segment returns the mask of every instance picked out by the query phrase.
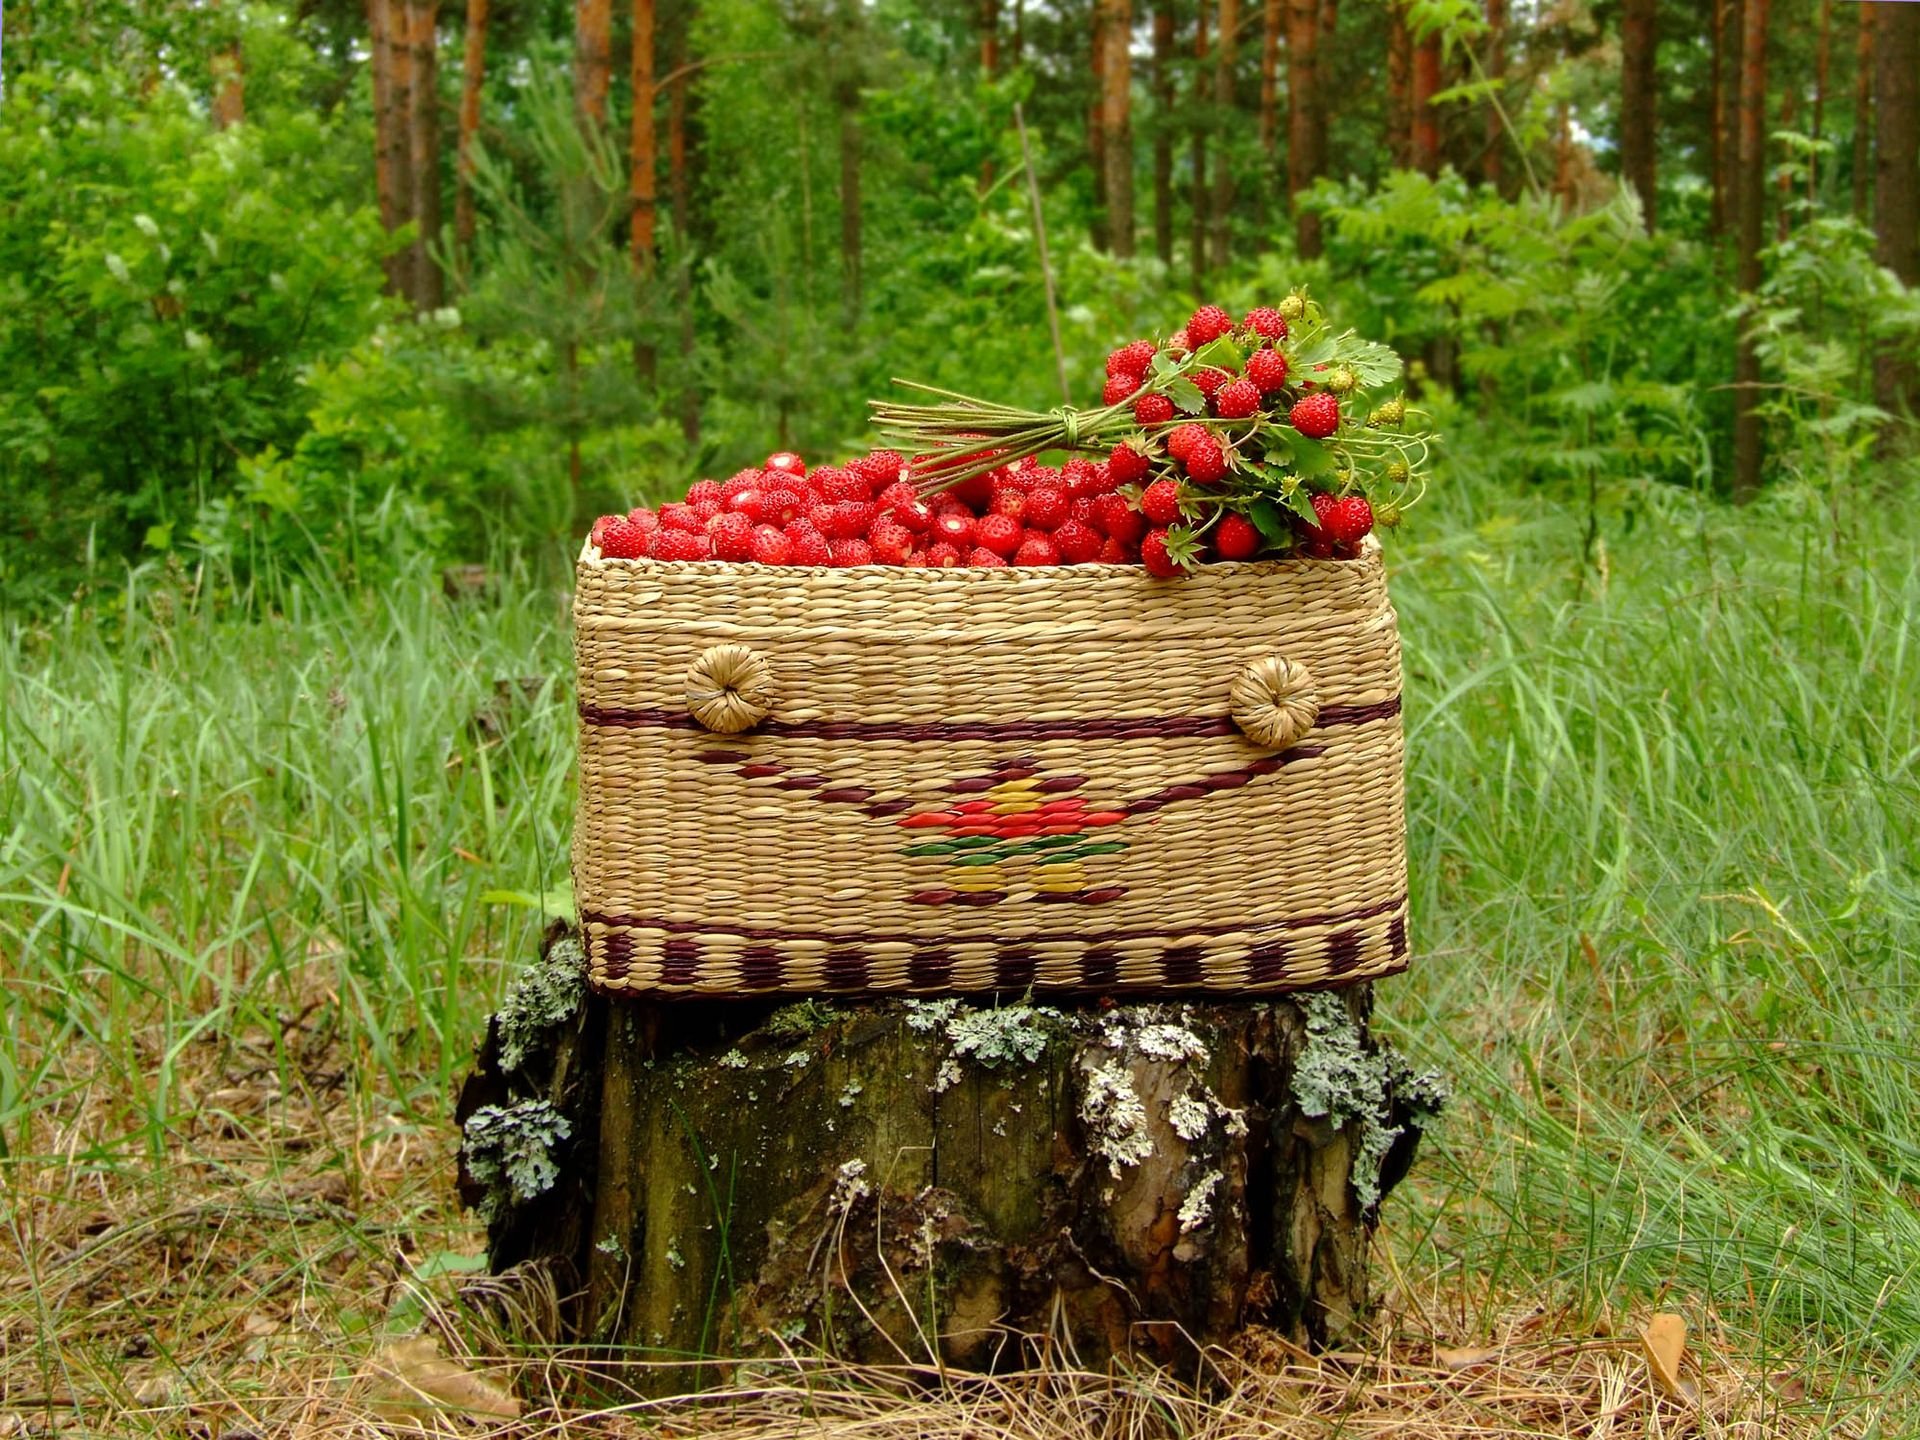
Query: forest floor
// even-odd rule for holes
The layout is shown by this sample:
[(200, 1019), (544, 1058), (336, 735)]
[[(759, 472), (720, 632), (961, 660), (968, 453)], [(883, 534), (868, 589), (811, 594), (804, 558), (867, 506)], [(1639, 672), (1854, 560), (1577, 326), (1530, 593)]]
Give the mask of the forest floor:
[[(1384, 1311), (1368, 1347), (1315, 1360), (1258, 1333), (1207, 1377), (1024, 1375), (940, 1385), (918, 1370), (848, 1372), (802, 1359), (735, 1375), (721, 1399), (637, 1405), (581, 1421), (579, 1358), (549, 1346), (551, 1298), (533, 1281), (484, 1275), (479, 1225), (455, 1203), (452, 1095), (489, 1008), (564, 893), (572, 737), (563, 595), (516, 573), (484, 599), (446, 600), (431, 577), (372, 596), (283, 576), (273, 609), (218, 600), (190, 576), (156, 569), (0, 637), (0, 1434), (359, 1436), (378, 1433), (1103, 1436), (1902, 1435), (1920, 1414), (1920, 1006), (1920, 743), (1920, 558), (1909, 512), (1851, 529), (1813, 497), (1784, 491), (1740, 512), (1653, 490), (1607, 515), (1589, 551), (1583, 521), (1528, 494), (1462, 487), (1391, 552), (1406, 653), (1416, 965), (1378, 992), (1383, 1032), (1454, 1079), (1456, 1103), (1387, 1209), (1378, 1252)], [(1657, 1312), (1685, 1320), (1689, 1346), (1673, 1391), (1653, 1372), (1640, 1333)], [(522, 1418), (454, 1418), (411, 1395), (406, 1382), (498, 1410), (510, 1389)]]

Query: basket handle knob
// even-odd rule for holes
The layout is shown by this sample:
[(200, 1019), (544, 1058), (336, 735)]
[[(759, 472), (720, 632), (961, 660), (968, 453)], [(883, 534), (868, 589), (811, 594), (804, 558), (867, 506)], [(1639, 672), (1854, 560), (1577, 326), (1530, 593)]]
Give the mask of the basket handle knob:
[(747, 730), (765, 718), (771, 709), (772, 669), (766, 657), (748, 646), (734, 642), (711, 646), (694, 661), (688, 670), (685, 693), (689, 712), (703, 728), (717, 733), (732, 734)]
[(1248, 739), (1263, 747), (1281, 751), (1293, 745), (1313, 727), (1320, 709), (1315, 679), (1305, 665), (1274, 654), (1250, 661), (1233, 680), (1229, 696), (1232, 718)]

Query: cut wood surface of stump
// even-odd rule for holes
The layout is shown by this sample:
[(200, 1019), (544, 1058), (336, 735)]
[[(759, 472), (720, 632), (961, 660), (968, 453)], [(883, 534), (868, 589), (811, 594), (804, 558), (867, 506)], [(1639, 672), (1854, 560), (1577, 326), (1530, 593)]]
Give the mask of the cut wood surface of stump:
[[(481, 1063), (462, 1093), (463, 1185), (487, 1216), (495, 1270), (534, 1260), (555, 1267), (577, 1338), (657, 1360), (740, 1357), (811, 1346), (848, 1359), (989, 1368), (1032, 1362), (1037, 1346), (1068, 1363), (1097, 1367), (1120, 1355), (1178, 1363), (1256, 1323), (1319, 1345), (1350, 1339), (1368, 1309), (1367, 1243), (1380, 1197), (1404, 1173), (1440, 1090), (1367, 1033), (1370, 987), (1254, 1002), (1128, 1003), (975, 999), (640, 1002), (590, 994), (577, 936), (557, 931), (491, 1024)], [(648, 1371), (653, 1390), (693, 1389), (718, 1377), (691, 1363)]]

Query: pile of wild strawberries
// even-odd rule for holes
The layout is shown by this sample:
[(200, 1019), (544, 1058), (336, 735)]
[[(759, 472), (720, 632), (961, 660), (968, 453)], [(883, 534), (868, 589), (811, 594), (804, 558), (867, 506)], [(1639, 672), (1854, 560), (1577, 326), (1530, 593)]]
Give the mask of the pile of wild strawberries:
[(1109, 354), (1100, 410), (1082, 412), (1073, 429), (1078, 446), (1099, 448), (1046, 465), (1035, 452), (1010, 454), (989, 435), (961, 429), (950, 446), (912, 459), (887, 449), (811, 471), (800, 456), (783, 451), (723, 482), (704, 478), (680, 501), (597, 520), (591, 541), (603, 557), (812, 566), (998, 567), (1136, 563), (1163, 578), (1200, 563), (1294, 553), (1323, 558), (1350, 558), (1377, 520), (1368, 489), (1391, 490), (1378, 519), (1393, 524), (1419, 438), (1394, 436), (1407, 411), (1398, 395), (1369, 410), (1358, 409), (1359, 391), (1397, 373), (1399, 362), (1381, 347), (1329, 332), (1316, 305), (1292, 295), (1278, 307), (1255, 307), (1238, 325), (1218, 306), (1202, 305), (1181, 331), (1159, 343), (1137, 340)]

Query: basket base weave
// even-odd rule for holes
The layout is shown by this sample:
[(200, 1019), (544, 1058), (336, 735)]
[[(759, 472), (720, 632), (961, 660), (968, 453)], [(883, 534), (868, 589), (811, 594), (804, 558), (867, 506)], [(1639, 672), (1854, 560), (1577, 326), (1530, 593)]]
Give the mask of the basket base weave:
[(681, 995), (746, 996), (784, 992), (930, 994), (979, 991), (1164, 995), (1190, 992), (1268, 994), (1332, 987), (1397, 973), (1408, 966), (1405, 896), (1347, 914), (1305, 916), (1255, 932), (1169, 934), (1043, 934), (930, 942), (923, 938), (853, 933), (803, 935), (589, 911), (583, 918), (592, 985), (603, 992), (642, 991)]

